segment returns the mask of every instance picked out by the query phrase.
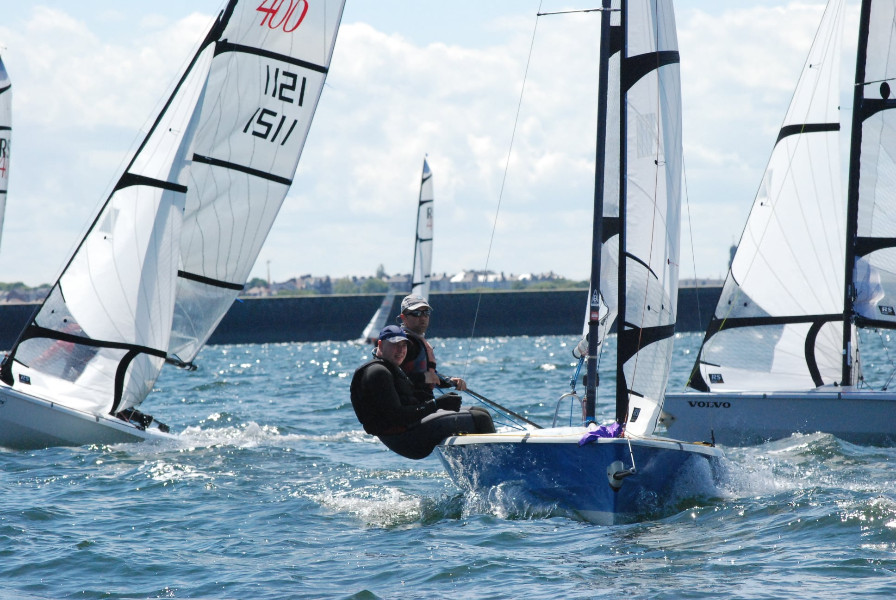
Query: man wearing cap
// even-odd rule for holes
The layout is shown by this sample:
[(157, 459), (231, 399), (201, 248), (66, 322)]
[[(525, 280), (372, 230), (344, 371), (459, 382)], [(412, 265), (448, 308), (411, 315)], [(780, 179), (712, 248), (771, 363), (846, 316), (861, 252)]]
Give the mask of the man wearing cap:
[(406, 356), (409, 341), (404, 332), (397, 325), (389, 325), (380, 332), (373, 359), (357, 369), (351, 383), (351, 401), (357, 417), (367, 433), (377, 436), (390, 449), (406, 458), (421, 459), (429, 455), (437, 444), (451, 435), (459, 433), (493, 432), (494, 428), (489, 412), (477, 407), (461, 409), (461, 397), (455, 393), (441, 395), (438, 399), (423, 401), (415, 397), (413, 384), (399, 366)]
[(400, 318), (404, 330), (411, 342), (408, 354), (401, 366), (415, 386), (415, 391), (418, 397), (424, 400), (434, 399), (433, 391), (435, 387), (456, 387), (460, 392), (467, 389), (465, 381), (457, 377), (445, 377), (436, 372), (436, 362), (432, 346), (424, 337), (429, 325), (432, 309), (425, 298), (417, 295), (408, 295), (402, 301)]

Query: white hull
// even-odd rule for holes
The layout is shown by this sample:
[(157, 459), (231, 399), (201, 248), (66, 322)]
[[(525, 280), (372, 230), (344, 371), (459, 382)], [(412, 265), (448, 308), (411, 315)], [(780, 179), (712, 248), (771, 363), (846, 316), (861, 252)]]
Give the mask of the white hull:
[(711, 441), (728, 446), (754, 445), (800, 433), (825, 432), (852, 443), (875, 445), (896, 445), (896, 392), (864, 391), (851, 388), (840, 388), (838, 392), (826, 387), (825, 390), (797, 392), (694, 392), (665, 394), (664, 414), (659, 423), (665, 426), (668, 435), (681, 439), (700, 441)]
[(109, 416), (98, 416), (70, 409), (17, 391), (5, 386), (0, 386), (0, 447), (11, 449), (35, 449), (60, 446), (77, 446), (91, 444), (105, 444), (124, 443), (170, 437), (170, 434), (162, 433), (154, 424), (143, 430), (128, 422)]
[[(657, 516), (657, 503), (668, 502), (679, 488), (693, 494), (694, 471), (708, 464), (711, 469), (724, 454), (720, 450), (706, 445), (685, 443), (662, 438), (633, 439), (603, 438), (580, 446), (579, 441), (586, 432), (584, 428), (567, 427), (504, 433), (453, 436), (447, 439), (438, 448), (443, 463), (454, 482), (465, 491), (482, 493), (501, 486), (506, 493), (510, 489), (521, 496), (551, 503), (577, 514), (586, 520), (600, 524), (630, 522)], [(634, 459), (635, 473), (617, 480), (618, 488), (611, 486), (608, 468), (615, 463), (617, 471), (630, 468)], [(679, 481), (687, 482), (680, 488), (676, 485)]]

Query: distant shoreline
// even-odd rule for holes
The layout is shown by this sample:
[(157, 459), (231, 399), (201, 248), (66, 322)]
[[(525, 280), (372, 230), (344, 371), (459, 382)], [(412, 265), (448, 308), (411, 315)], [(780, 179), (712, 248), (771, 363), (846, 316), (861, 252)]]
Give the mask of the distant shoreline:
[[(581, 335), (588, 291), (581, 289), (567, 290), (503, 290), (433, 293), (430, 298), (434, 311), (429, 337), (513, 336), (524, 335)], [(211, 338), (209, 344), (289, 343), (333, 340), (344, 341), (357, 339), (382, 301), (383, 294), (315, 295), (252, 297), (241, 297), (232, 306)], [(679, 290), (677, 331), (704, 331), (721, 292), (718, 286), (684, 287)], [(38, 305), (33, 303), (0, 303), (0, 348), (10, 348)], [(395, 296), (392, 314), (397, 316), (402, 298), (401, 294)]]

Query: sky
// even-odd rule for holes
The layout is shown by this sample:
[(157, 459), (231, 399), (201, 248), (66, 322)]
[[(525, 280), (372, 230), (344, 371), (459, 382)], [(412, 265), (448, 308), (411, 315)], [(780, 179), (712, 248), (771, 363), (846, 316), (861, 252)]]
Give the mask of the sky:
[[(597, 76), (598, 13), (535, 17), (538, 11), (596, 7), (600, 4), (554, 0), (347, 0), (327, 82), (292, 186), (251, 275), (280, 282), (300, 275), (372, 276), (381, 264), (389, 275), (411, 271), (419, 183), (424, 156), (432, 168), (435, 198), (433, 269), (437, 274), (486, 269), (509, 274), (553, 272), (572, 279), (587, 279), (589, 271)], [(13, 86), (13, 125), (8, 198), (0, 248), (0, 282), (53, 283), (220, 6), (221, 0), (101, 2), (97, 0), (0, 0), (0, 52)], [(685, 184), (682, 213), (681, 277), (724, 278), (731, 246), (738, 240), (824, 7), (823, 1), (759, 1), (679, 0), (676, 6), (682, 78)], [(848, 5), (845, 45), (853, 44), (857, 6)], [(843, 73), (848, 77), (851, 58), (845, 58)]]

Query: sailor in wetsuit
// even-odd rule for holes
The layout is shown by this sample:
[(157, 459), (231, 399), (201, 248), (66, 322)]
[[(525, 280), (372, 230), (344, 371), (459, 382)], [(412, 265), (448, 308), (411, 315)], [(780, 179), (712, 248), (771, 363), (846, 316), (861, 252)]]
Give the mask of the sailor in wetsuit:
[(406, 356), (409, 340), (398, 326), (392, 325), (384, 328), (380, 333), (373, 359), (357, 369), (351, 383), (351, 401), (357, 417), (367, 433), (377, 436), (392, 451), (411, 459), (422, 459), (429, 455), (437, 444), (449, 436), (459, 433), (486, 433), (495, 432), (490, 413), (479, 407), (461, 407), (461, 397), (455, 393), (441, 395), (437, 398), (424, 401), (415, 396), (412, 384), (399, 366)]

